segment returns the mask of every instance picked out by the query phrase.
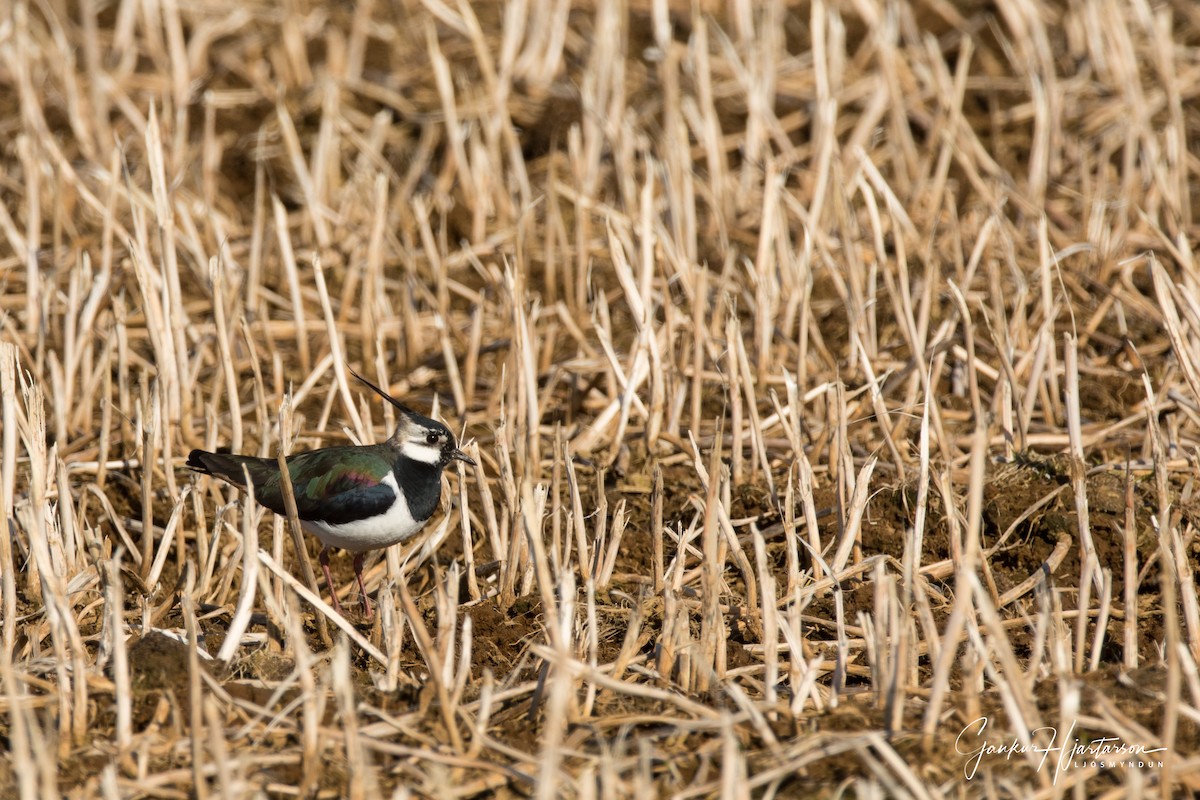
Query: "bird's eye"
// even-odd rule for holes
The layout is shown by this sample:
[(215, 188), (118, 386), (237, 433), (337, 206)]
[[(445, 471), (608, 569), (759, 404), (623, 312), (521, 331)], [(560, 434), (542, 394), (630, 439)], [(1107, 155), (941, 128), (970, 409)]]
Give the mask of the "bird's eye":
[(427, 434), (426, 438), (427, 444), (434, 445), (438, 443), (441, 435), (435, 432), (431, 432)]

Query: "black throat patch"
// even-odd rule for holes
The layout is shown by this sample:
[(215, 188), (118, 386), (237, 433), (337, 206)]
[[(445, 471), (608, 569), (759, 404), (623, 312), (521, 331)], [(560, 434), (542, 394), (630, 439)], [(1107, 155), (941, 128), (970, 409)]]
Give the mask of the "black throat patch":
[(422, 522), (429, 519), (438, 505), (441, 488), (441, 469), (438, 465), (426, 463), (402, 456), (395, 461), (394, 467), (397, 484), (407, 500), (409, 512), (415, 521)]

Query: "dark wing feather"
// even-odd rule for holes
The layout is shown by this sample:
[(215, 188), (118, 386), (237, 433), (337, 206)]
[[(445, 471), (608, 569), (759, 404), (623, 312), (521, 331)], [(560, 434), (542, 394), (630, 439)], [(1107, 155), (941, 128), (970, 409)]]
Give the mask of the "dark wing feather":
[[(386, 452), (379, 446), (365, 447), (332, 447), (299, 454), (287, 458), (298, 515), (301, 520), (340, 524), (387, 512), (395, 499), (395, 493), (391, 486), (380, 482), (392, 467)], [(186, 465), (197, 471), (219, 477), (240, 488), (245, 486), (243, 467), (249, 472), (257, 501), (278, 514), (286, 514), (277, 462), (273, 459), (212, 453), (194, 449)]]

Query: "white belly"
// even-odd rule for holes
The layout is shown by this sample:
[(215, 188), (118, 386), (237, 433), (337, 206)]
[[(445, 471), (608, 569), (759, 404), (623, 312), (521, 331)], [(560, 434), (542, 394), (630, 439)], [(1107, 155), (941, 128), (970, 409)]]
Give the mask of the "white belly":
[(389, 474), (382, 482), (393, 489), (395, 500), (386, 513), (361, 520), (339, 524), (331, 524), (321, 521), (304, 521), (301, 526), (317, 537), (323, 544), (357, 553), (386, 547), (404, 541), (417, 533), (425, 524), (413, 519), (404, 496), (400, 491), (393, 475)]

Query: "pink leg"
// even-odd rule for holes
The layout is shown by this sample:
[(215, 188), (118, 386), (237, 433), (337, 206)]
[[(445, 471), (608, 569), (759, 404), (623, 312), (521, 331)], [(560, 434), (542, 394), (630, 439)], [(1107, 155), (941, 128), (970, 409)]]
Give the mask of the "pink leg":
[(366, 620), (370, 621), (372, 617), (372, 608), (365, 587), (362, 575), (365, 553), (359, 553), (354, 556), (353, 564), (360, 592), (361, 603), (364, 609)]
[(340, 605), (336, 592), (336, 588), (332, 578), (329, 566), (329, 553), (330, 549), (327, 545), (321, 551), (319, 555), (319, 562), (322, 568), (327, 585), (331, 594), (332, 604), (335, 610), (343, 616), (345, 616)]

